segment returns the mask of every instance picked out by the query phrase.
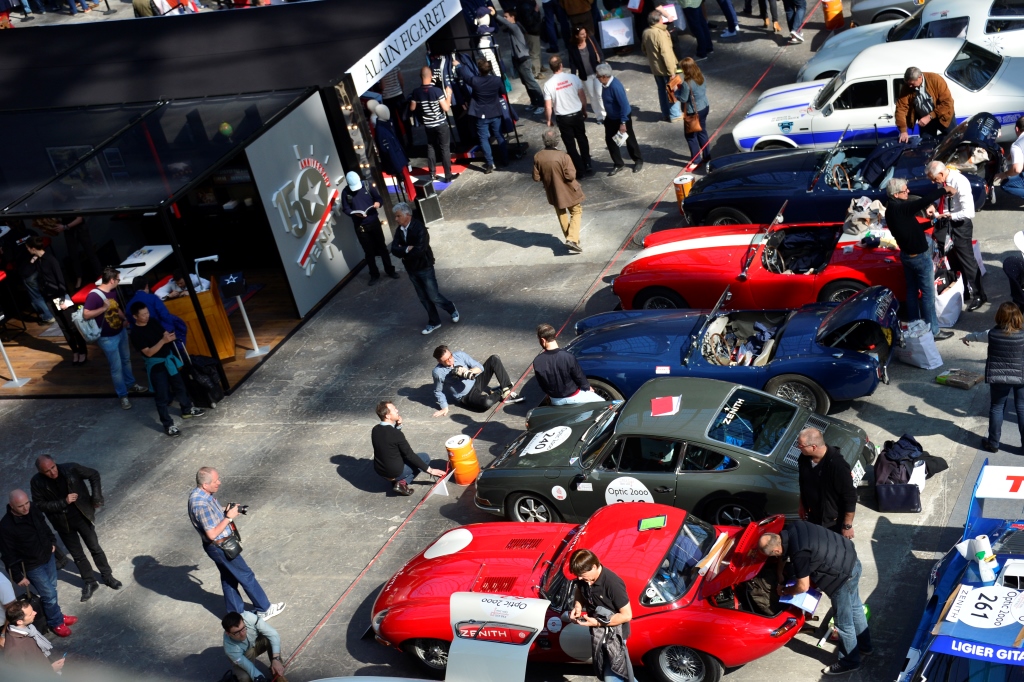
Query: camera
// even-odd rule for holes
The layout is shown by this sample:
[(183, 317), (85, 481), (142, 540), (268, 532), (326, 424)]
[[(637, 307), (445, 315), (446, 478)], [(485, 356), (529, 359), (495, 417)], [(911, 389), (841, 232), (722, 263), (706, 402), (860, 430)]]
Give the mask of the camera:
[(249, 505), (242, 505), (235, 503), (229, 503), (228, 508), (237, 508), (239, 514), (246, 515), (249, 507)]

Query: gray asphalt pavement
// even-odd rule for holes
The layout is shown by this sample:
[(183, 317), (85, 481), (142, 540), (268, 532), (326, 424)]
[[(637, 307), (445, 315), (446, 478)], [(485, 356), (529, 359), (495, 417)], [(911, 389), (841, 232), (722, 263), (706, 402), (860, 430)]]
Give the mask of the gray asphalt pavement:
[[(463, 319), (424, 338), (419, 332), (426, 318), (408, 281), (389, 281), (369, 289), (362, 273), (331, 300), (239, 389), (206, 418), (184, 423), (182, 438), (170, 440), (161, 433), (151, 399), (139, 399), (130, 413), (120, 410), (115, 399), (0, 401), (0, 426), (5, 442), (0, 490), (26, 486), (36, 455), (49, 452), (59, 461), (77, 461), (102, 471), (107, 503), (99, 518), (100, 537), (117, 577), (126, 584), (119, 593), (103, 588), (86, 604), (78, 604), (80, 583), (71, 566), (60, 577), (61, 604), (82, 621), (57, 647), (71, 651), (66, 675), (88, 664), (106, 665), (140, 679), (217, 680), (229, 665), (220, 648), (220, 618), (224, 610), (217, 574), (186, 518), (186, 498), (198, 466), (216, 466), (224, 482), (219, 499), (251, 504), (250, 514), (240, 522), (247, 559), (273, 601), (287, 601), (287, 609), (271, 623), (282, 633), (291, 682), (348, 674), (419, 675), (400, 655), (362, 638), (375, 592), (401, 565), (441, 532), (463, 523), (492, 520), (472, 506), (472, 490), (449, 486), (450, 495), (421, 500), (428, 484), (417, 482), (413, 498), (396, 497), (372, 471), (369, 438), (378, 399), (395, 398), (413, 447), (441, 458), (445, 439), (458, 433), (477, 434), (476, 449), (484, 462), (522, 429), (525, 412), (542, 397), (526, 370), (538, 349), (532, 330), (540, 322), (562, 325), (615, 306), (607, 281), (629, 255), (631, 234), (674, 226), (679, 216), (668, 185), (689, 157), (680, 126), (659, 122), (655, 86), (641, 55), (610, 58), (638, 112), (636, 129), (647, 165), (643, 173), (604, 177), (610, 165), (599, 126), (588, 122), (597, 175), (584, 181), (583, 254), (567, 255), (553, 213), (529, 175), (529, 157), (491, 176), (472, 169), (441, 195), (446, 221), (431, 227), (441, 291), (458, 305)], [(921, 515), (879, 515), (869, 492), (858, 509), (855, 540), (865, 569), (860, 591), (871, 606), (876, 652), (850, 680), (894, 680), (923, 605), (925, 579), (933, 561), (957, 539), (981, 457), (976, 449), (987, 420), (988, 391), (983, 385), (967, 391), (937, 385), (934, 372), (894, 364), (890, 383), (870, 397), (835, 407), (834, 415), (861, 425), (877, 443), (911, 432), (930, 452), (948, 460), (951, 469), (928, 482)], [(737, 103), (743, 102), (712, 143), (713, 156), (733, 152), (729, 126), (754, 102), (746, 94), (791, 81), (823, 31), (820, 8), (807, 25), (808, 44), (790, 47), (746, 17), (739, 38), (719, 41), (714, 56), (703, 65), (712, 102), (709, 126), (718, 130)], [(523, 377), (524, 403), (483, 416), (455, 408), (447, 418), (432, 419), (431, 350), (442, 342), (481, 359), (498, 352), (514, 378)], [(1019, 202), (1002, 201), (976, 219), (976, 231), (989, 271), (986, 283), (992, 301), (978, 312), (963, 314), (957, 334), (989, 327), (995, 308), (1009, 296), (1000, 263), (1014, 249), (1011, 235), (1022, 227)], [(815, 680), (833, 655), (803, 633), (781, 651), (726, 675), (728, 681)], [(955, 339), (940, 344), (946, 368), (982, 369), (985, 346), (965, 347)], [(531, 682), (591, 679), (589, 667), (530, 667)], [(1023, 451), (1012, 417), (1008, 417), (998, 463), (1013, 463)], [(543, 126), (526, 115), (520, 130), (535, 151)], [(513, 101), (526, 102), (517, 80)]]

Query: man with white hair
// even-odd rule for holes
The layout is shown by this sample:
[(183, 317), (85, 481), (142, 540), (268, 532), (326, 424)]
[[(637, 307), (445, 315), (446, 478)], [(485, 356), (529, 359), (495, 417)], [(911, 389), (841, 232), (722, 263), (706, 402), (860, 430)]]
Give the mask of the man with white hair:
[(886, 219), (887, 227), (899, 246), (906, 284), (905, 306), (909, 320), (923, 319), (929, 322), (935, 340), (943, 340), (953, 337), (952, 331), (940, 331), (935, 304), (934, 270), (929, 242), (923, 225), (916, 220), (918, 212), (929, 209), (934, 212), (933, 202), (954, 189), (950, 188), (938, 188), (922, 197), (911, 199), (906, 181), (901, 178), (892, 178), (887, 185), (888, 202), (886, 208)]
[(631, 105), (627, 97), (625, 89), (619, 80), (614, 77), (612, 69), (605, 61), (596, 66), (595, 74), (602, 87), (602, 98), (606, 112), (604, 123), (606, 144), (613, 162), (613, 169), (608, 173), (609, 177), (617, 174), (624, 166), (620, 148), (614, 139), (617, 134), (624, 134), (628, 136), (625, 144), (630, 157), (635, 163), (632, 173), (639, 173), (643, 168), (643, 162), (632, 124)]
[(899, 142), (907, 142), (911, 131), (917, 124), (920, 136), (942, 137), (955, 125), (955, 105), (951, 93), (945, 80), (941, 74), (923, 71), (917, 67), (911, 67), (906, 70), (903, 83), (896, 101), (895, 124), (900, 133)]
[(944, 244), (947, 232), (952, 240), (953, 267), (963, 275), (965, 289), (965, 300), (971, 300), (966, 310), (971, 311), (977, 310), (987, 299), (983, 286), (981, 273), (974, 255), (973, 246), (973, 218), (975, 214), (973, 191), (969, 180), (958, 170), (949, 168), (940, 162), (934, 161), (927, 166), (927, 175), (935, 184), (955, 189), (949, 196), (940, 198), (938, 209), (939, 222), (935, 231), (935, 238), (940, 247)]
[(398, 225), (391, 247), (391, 253), (402, 260), (419, 299), (428, 314), (428, 323), (421, 333), (427, 335), (439, 328), (441, 324), (437, 306), (441, 306), (451, 317), (452, 323), (459, 323), (460, 316), (456, 306), (439, 292), (434, 266), (435, 260), (430, 246), (429, 233), (422, 221), (413, 219), (412, 210), (408, 204), (403, 202), (395, 205), (393, 209)]

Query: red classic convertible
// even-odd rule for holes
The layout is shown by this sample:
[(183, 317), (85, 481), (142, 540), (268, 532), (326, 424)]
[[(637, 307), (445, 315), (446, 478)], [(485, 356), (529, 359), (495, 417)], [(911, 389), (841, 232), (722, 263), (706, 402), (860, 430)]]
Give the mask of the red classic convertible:
[(625, 502), (601, 508), (585, 524), (487, 523), (467, 526), (448, 531), (412, 560), (387, 582), (373, 605), (371, 625), (378, 641), (408, 653), (438, 676), (444, 673), (452, 634), (449, 616), (449, 595), (457, 591), (488, 593), (542, 598), (551, 601), (544, 629), (531, 647), (530, 662), (584, 662), (590, 659), (589, 628), (567, 621), (574, 597), (572, 576), (568, 571), (568, 559), (576, 549), (589, 548), (626, 583), (633, 614), (628, 648), (634, 665), (644, 665), (663, 682), (718, 682), (724, 667), (740, 666), (783, 647), (803, 626), (804, 613), (790, 606), (777, 606), (769, 616), (758, 613), (747, 584), (762, 568), (764, 561), (756, 545), (763, 532), (779, 532), (785, 519), (777, 515), (743, 527), (712, 526), (680, 509), (653, 503)]
[(690, 308), (712, 308), (727, 285), (733, 294), (728, 307), (736, 309), (795, 308), (810, 302), (843, 301), (851, 295), (872, 285), (882, 285), (893, 291), (900, 300), (904, 299), (906, 288), (898, 250), (881, 247), (868, 248), (860, 244), (861, 236), (844, 234), (840, 223), (738, 225), (672, 229), (651, 234), (645, 239), (644, 248), (622, 270), (612, 287), (625, 309)]

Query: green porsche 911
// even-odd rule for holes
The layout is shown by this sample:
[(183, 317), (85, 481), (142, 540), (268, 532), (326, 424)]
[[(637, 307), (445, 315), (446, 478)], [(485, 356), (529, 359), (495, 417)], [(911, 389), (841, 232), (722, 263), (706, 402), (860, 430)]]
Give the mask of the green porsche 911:
[(827, 444), (838, 447), (852, 468), (855, 485), (859, 485), (877, 452), (862, 429), (845, 422), (810, 412), (801, 406), (751, 388), (715, 380), (665, 377), (649, 380), (629, 400), (536, 408), (527, 416), (527, 429), (477, 478), (476, 506), (514, 521), (583, 521), (602, 505), (628, 501), (654, 502), (683, 508), (717, 525), (742, 525), (775, 513), (796, 517), (799, 505), (797, 436), (802, 429), (813, 426), (823, 433)]

